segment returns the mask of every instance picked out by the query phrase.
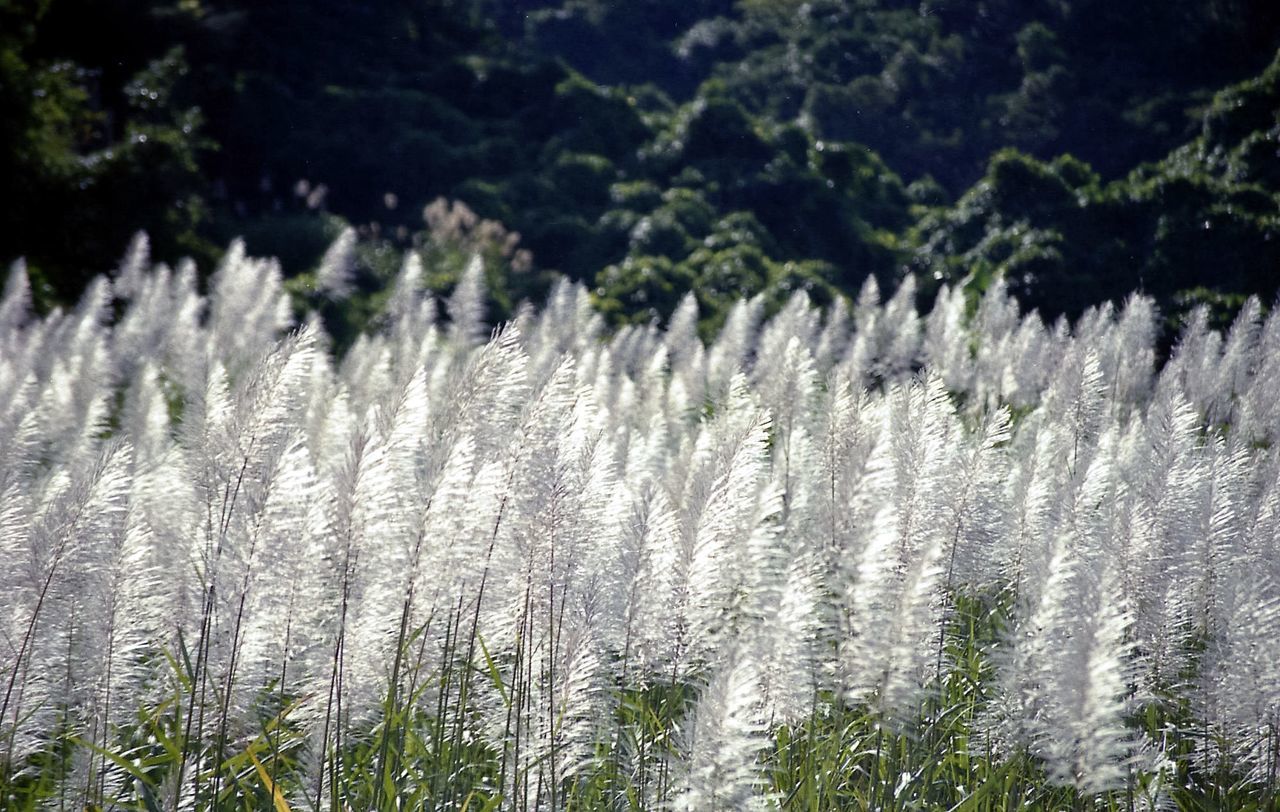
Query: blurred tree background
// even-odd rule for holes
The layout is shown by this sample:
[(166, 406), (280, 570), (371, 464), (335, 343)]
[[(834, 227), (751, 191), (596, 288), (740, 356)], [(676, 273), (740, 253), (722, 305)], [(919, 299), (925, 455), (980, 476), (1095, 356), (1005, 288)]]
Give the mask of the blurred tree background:
[(801, 288), (820, 301), (855, 293), (869, 274), (886, 286), (915, 271), (925, 298), (943, 282), (981, 289), (996, 273), (1050, 319), (1142, 288), (1173, 318), (1196, 301), (1226, 307), (1253, 292), (1272, 302), (1280, 280), (1280, 9), (1274, 0), (953, 0), (618, 0), (275, 0), (0, 0), (0, 262), (26, 256), (43, 307), (69, 299), (143, 228), (158, 261), (191, 256), (208, 272), (231, 237), (243, 234), (251, 253), (276, 255), (301, 292), (329, 242), (349, 226), (360, 234), (357, 283), (368, 294), (380, 288), (408, 248), (424, 252), (436, 286), (448, 288), (474, 250), (485, 254), (497, 319), (561, 274), (589, 283), (602, 310), (616, 323), (666, 317), (686, 290), (694, 290), (711, 325), (738, 296), (761, 293), (773, 304)]

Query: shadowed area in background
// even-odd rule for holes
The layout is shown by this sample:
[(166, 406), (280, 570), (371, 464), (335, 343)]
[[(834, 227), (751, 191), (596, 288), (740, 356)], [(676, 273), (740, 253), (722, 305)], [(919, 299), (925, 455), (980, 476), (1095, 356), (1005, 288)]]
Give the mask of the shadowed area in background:
[(558, 274), (587, 283), (597, 306), (616, 324), (668, 317), (685, 290), (694, 289), (710, 329), (740, 295), (762, 292), (777, 306), (797, 289), (822, 302), (855, 294), (869, 274), (888, 287), (914, 269), (927, 304), (940, 282), (966, 283), (979, 293), (1000, 273), (1024, 303), (1051, 317), (1145, 289), (1171, 318), (1205, 302), (1222, 318), (1250, 293), (1272, 301), (1280, 252), (1277, 224), (1280, 13), (1274, 3), (1237, 0), (1116, 3), (1099, 0), (987, 0), (971, 3), (840, 0), (791, 1), (409, 0), (395, 3), (88, 0), (0, 1), (0, 195), (0, 262), (26, 256), (38, 306), (71, 302), (139, 228), (147, 231), (158, 259), (196, 258), (202, 279), (231, 238), (242, 235), (253, 253), (280, 257), (287, 278), (314, 271), (326, 247), (349, 225), (358, 233), (356, 284), (371, 295), (392, 279), (402, 249), (419, 247), (444, 288), (458, 280), (471, 248), (441, 236), (422, 213), (438, 197), (519, 236), (522, 264), (493, 248), (491, 313), (502, 319), (521, 298), (541, 299)]

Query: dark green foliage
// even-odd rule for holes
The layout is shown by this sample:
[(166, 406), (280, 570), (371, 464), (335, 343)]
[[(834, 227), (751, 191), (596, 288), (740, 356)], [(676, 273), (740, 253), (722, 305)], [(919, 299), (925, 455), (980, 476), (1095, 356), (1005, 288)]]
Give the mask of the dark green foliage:
[(617, 321), (647, 322), (651, 320), (662, 321), (669, 317), (686, 291), (692, 288), (698, 277), (683, 265), (676, 265), (664, 256), (629, 256), (621, 263), (608, 266), (596, 276), (596, 305), (608, 316)]
[[(0, 220), (0, 255), (6, 262), (25, 253), (35, 276), (49, 286), (36, 291), (64, 301), (75, 297), (104, 257), (117, 256), (135, 230), (148, 229), (157, 250), (169, 255), (188, 254), (209, 261), (215, 253), (200, 231), (208, 216), (198, 158), (212, 146), (204, 134), (202, 115), (177, 89), (190, 70), (183, 49), (171, 39), (158, 37), (155, 19), (136, 3), (109, 10), (90, 3), (74, 10), (48, 1), (0, 3), (0, 196), (6, 201)], [(75, 61), (80, 51), (96, 57), (90, 65)], [(75, 23), (93, 31), (93, 37), (75, 27), (71, 17), (79, 12)]]
[(1230, 294), (1256, 294), (1269, 303), (1280, 289), (1280, 189), (1275, 182), (1275, 161), (1266, 161), (1262, 153), (1280, 147), (1280, 58), (1259, 77), (1215, 95), (1200, 136), (1159, 161), (1143, 165), (1125, 177), (1106, 184), (1085, 164), (1066, 156), (1047, 163), (1009, 150), (994, 155), (985, 177), (953, 206), (933, 209), (922, 217), (915, 229), (916, 266), (934, 278), (983, 283), (993, 273), (1004, 273), (1023, 302), (1050, 316), (1075, 313), (1097, 300), (1117, 300), (1135, 287), (1155, 296), (1167, 311), (1183, 310), (1190, 303)]
[[(869, 273), (891, 287), (907, 269), (924, 271), (924, 286), (1006, 273), (1024, 301), (1050, 314), (1069, 313), (1140, 286), (1174, 314), (1197, 288), (1213, 294), (1275, 294), (1280, 86), (1280, 10), (1261, 0), (1119, 4), (1098, 0), (924, 4), (899, 0), (652, 0), (619, 4), (590, 0), (418, 0), (372, 5), (333, 0), (254, 3), (243, 0), (3, 0), (0, 11), (0, 263), (27, 256), (41, 306), (69, 301), (138, 228), (149, 232), (157, 261), (192, 255), (206, 272), (231, 236), (245, 234), (252, 252), (278, 254), (288, 276), (312, 270), (328, 238), (345, 222), (376, 243), (403, 249), (430, 241), (421, 210), (437, 197), (465, 202), (477, 215), (514, 231), (538, 268), (598, 282), (598, 303), (617, 321), (662, 317), (692, 285), (710, 325), (736, 296), (805, 286), (824, 295), (854, 294)], [(494, 314), (511, 313), (515, 298), (544, 290), (540, 273), (511, 279), (499, 268)]]
[(1276, 46), (1280, 17), (1273, 3), (1255, 2), (1197, 3), (1188, 1), (1117, 4), (1094, 0), (1063, 2), (906, 3), (881, 0), (818, 0), (809, 3), (743, 2), (738, 37), (753, 46), (739, 62), (720, 66), (715, 73), (747, 108), (787, 120), (803, 110), (823, 137), (863, 142), (882, 154), (894, 169), (911, 178), (927, 172), (956, 194), (979, 177), (989, 154), (1010, 145), (1044, 158), (1065, 152), (1079, 155), (1111, 178), (1174, 147), (1189, 134), (1194, 121), (1184, 112), (1215, 89), (1263, 68)]

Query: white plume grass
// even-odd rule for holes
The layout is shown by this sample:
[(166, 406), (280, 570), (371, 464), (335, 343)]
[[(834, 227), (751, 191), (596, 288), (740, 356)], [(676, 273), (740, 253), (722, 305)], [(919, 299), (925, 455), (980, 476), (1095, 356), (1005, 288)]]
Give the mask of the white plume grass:
[[(30, 776), (64, 752), (46, 785), (63, 805), (107, 807), (141, 787), (130, 767), (158, 724), (173, 747), (156, 795), (167, 806), (202, 808), (262, 777), (241, 755), (251, 752), (300, 808), (337, 804), (357, 760), (378, 787), (364, 802), (379, 808), (408, 787), (442, 808), (462, 807), (466, 782), (527, 809), (576, 805), (587, 792), (661, 808), (741, 810), (779, 805), (779, 759), (821, 744), (831, 719), (873, 731), (847, 769), (873, 783), (867, 805), (906, 802), (916, 777), (880, 775), (897, 753), (964, 745), (968, 764), (1029, 764), (1053, 796), (1153, 804), (1188, 790), (1180, 776), (1228, 776), (1256, 800), (1274, 799), (1280, 739), (1280, 452), (1277, 447), (1280, 320), (1250, 299), (1224, 337), (1195, 309), (1162, 370), (1156, 368), (1156, 309), (1141, 295), (1047, 326), (994, 279), (971, 310), (966, 289), (943, 287), (926, 315), (909, 276), (891, 293), (869, 277), (856, 301), (821, 312), (798, 293), (769, 318), (764, 298), (737, 303), (718, 335), (703, 335), (696, 296), (686, 294), (667, 323), (607, 329), (582, 286), (559, 282), (542, 309), (521, 305), (512, 323), (489, 327), (483, 261), (473, 257), (439, 315), (420, 255), (408, 255), (383, 312), (338, 360), (319, 315), (295, 325), (279, 265), (232, 244), (203, 293), (193, 264), (151, 265), (145, 235), (137, 236), (112, 279), (94, 279), (75, 308), (35, 315), (24, 265), (11, 267), (0, 309), (0, 780)], [(315, 278), (335, 302), (352, 293), (353, 232), (333, 244)], [(429, 730), (408, 756), (409, 730)]]

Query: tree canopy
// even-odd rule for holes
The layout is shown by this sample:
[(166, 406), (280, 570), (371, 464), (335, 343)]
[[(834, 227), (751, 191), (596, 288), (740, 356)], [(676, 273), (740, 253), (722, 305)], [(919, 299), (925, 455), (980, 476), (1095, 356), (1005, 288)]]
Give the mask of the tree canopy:
[(692, 289), (711, 324), (741, 294), (762, 293), (773, 303), (802, 288), (819, 300), (856, 293), (870, 274), (886, 285), (914, 271), (926, 296), (943, 281), (981, 288), (1001, 273), (1025, 303), (1052, 317), (1141, 288), (1174, 316), (1192, 302), (1227, 303), (1250, 293), (1271, 301), (1277, 290), (1280, 202), (1280, 6), (1258, 0), (1109, 3), (1098, 0), (991, 0), (955, 4), (893, 0), (642, 0), (407, 0), (378, 4), (323, 0), (253, 3), (246, 0), (0, 0), (0, 193), (0, 262), (25, 255), (43, 304), (67, 300), (141, 228), (149, 232), (154, 256), (172, 262), (189, 254), (207, 271), (230, 238), (243, 234), (251, 253), (278, 255), (295, 289), (304, 292), (326, 246), (349, 226), (359, 234), (356, 283), (377, 291), (408, 246), (430, 254), (434, 285), (450, 286), (474, 250), (486, 255), (495, 315), (506, 315), (560, 274), (592, 284), (598, 306), (617, 323), (668, 317), (684, 291)]

